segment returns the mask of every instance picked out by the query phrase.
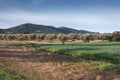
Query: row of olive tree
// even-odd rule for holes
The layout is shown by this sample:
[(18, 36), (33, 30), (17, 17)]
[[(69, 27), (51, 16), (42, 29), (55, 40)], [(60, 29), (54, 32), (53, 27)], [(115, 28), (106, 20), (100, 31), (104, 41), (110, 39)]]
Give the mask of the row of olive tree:
[(72, 34), (74, 33), (70, 34), (0, 34), (0, 40), (21, 40), (19, 41), (28, 40), (35, 40), (39, 41), (46, 40), (50, 41), (59, 40), (63, 43), (68, 40), (74, 41), (77, 40), (81, 40), (86, 43), (92, 41), (96, 40), (100, 40), (105, 41), (105, 40), (110, 41), (120, 41), (120, 32), (116, 31), (118, 32), (114, 32), (111, 34)]

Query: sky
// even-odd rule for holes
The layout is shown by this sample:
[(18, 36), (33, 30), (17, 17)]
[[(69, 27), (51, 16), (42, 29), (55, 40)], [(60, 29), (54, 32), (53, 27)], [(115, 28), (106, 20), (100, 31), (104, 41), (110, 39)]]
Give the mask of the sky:
[(116, 31), (120, 31), (120, 0), (0, 0), (0, 29), (4, 29), (16, 26), (17, 25), (23, 24), (26, 23), (31, 23), (38, 24), (49, 25), (57, 27), (61, 27), (62, 26), (75, 29), (81, 30), (85, 30), (104, 33), (106, 32), (109, 33)]

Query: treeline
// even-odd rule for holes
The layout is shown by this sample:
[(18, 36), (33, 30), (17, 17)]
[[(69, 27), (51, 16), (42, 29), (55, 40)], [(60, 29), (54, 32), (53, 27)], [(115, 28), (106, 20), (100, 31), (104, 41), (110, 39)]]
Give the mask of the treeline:
[(77, 40), (81, 40), (86, 43), (90, 42), (91, 41), (98, 40), (107, 41), (105, 40), (110, 41), (120, 41), (120, 32), (119, 31), (115, 31), (117, 32), (113, 32), (112, 34), (71, 34), (73, 33), (69, 34), (0, 34), (0, 40), (15, 40), (26, 41), (31, 40), (29, 41), (34, 40), (40, 41), (45, 40), (52, 41), (57, 40), (61, 41), (63, 43), (66, 41), (70, 40), (73, 41)]

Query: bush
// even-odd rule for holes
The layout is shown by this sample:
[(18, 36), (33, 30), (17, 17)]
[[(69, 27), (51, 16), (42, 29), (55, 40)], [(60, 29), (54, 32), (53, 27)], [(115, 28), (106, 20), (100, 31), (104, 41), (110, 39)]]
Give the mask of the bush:
[(67, 36), (64, 34), (60, 34), (56, 37), (64, 44), (67, 39)]
[(112, 35), (113, 36), (112, 40), (115, 41), (120, 41), (120, 31), (115, 31), (117, 32), (113, 32)]

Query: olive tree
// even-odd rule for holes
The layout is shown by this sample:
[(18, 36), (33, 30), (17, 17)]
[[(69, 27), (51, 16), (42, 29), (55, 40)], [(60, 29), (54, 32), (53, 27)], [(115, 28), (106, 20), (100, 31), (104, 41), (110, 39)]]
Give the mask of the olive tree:
[(112, 35), (113, 36), (112, 40), (115, 41), (120, 41), (120, 31), (115, 31), (117, 32), (113, 32)]
[(63, 45), (67, 39), (67, 35), (63, 34), (59, 34), (58, 36), (57, 34), (57, 38), (62, 42)]

